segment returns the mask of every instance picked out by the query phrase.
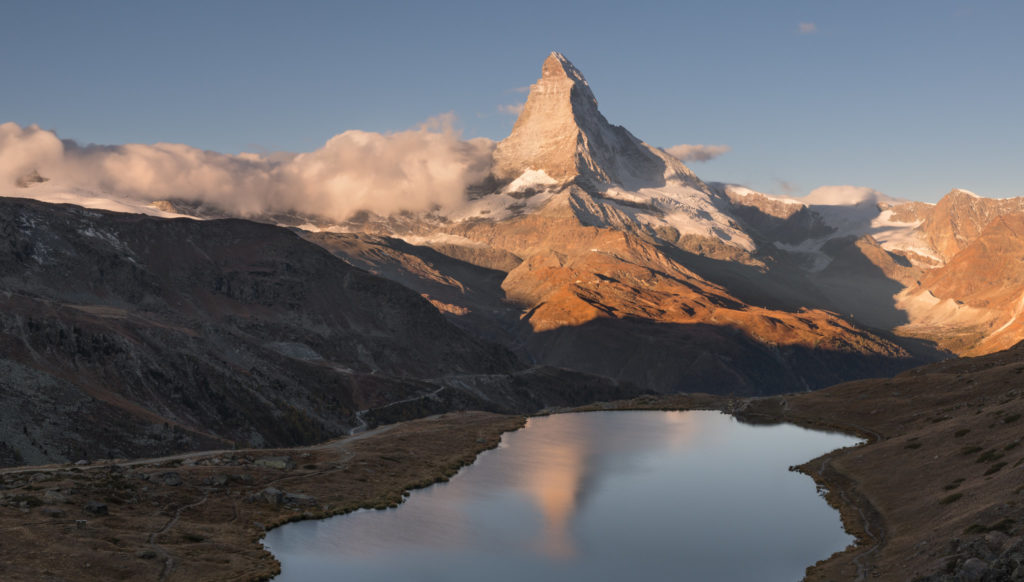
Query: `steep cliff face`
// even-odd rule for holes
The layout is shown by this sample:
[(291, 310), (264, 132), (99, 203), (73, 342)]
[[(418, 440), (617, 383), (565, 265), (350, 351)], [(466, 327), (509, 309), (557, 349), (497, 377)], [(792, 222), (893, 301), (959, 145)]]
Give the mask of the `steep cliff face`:
[[(918, 278), (921, 261), (907, 254), (920, 241), (915, 231), (927, 209), (898, 208), (892, 199), (870, 189), (854, 189), (852, 200), (828, 192), (800, 201), (702, 182), (680, 161), (609, 122), (599, 111), (592, 89), (578, 69), (561, 54), (549, 55), (511, 134), (495, 148), (491, 179), (470, 189), (463, 205), (380, 217), (365, 211), (326, 232), (301, 235), (348, 262), (415, 290), (404, 299), (455, 325), (444, 328), (434, 319), (387, 319), (390, 308), (373, 302), (392, 295), (368, 285), (367, 314), (354, 304), (364, 299), (332, 293), (353, 312), (320, 314), (329, 307), (323, 291), (296, 288), (311, 279), (313, 289), (325, 288), (314, 273), (288, 258), (230, 269), (175, 298), (165, 298), (162, 289), (176, 286), (152, 273), (193, 273), (187, 268), (223, 254), (169, 243), (181, 257), (139, 257), (157, 266), (136, 273), (120, 266), (103, 275), (136, 289), (130, 305), (181, 304), (179, 317), (214, 318), (226, 312), (248, 323), (251, 312), (278, 317), (280, 304), (299, 311), (311, 327), (293, 326), (271, 342), (289, 354), (310, 354), (355, 374), (421, 379), (454, 374), (494, 374), (480, 363), (505, 361), (496, 353), (473, 352), (466, 344), (436, 334), (462, 332), (499, 343), (527, 362), (550, 364), (627, 380), (649, 389), (760, 393), (819, 387), (841, 380), (895, 371), (939, 355), (872, 328), (890, 329), (907, 321), (892, 297)], [(323, 340), (319, 321), (344, 322), (347, 336)], [(435, 391), (430, 383), (405, 394), (392, 390), (390, 402)], [(395, 337), (417, 338), (434, 347), (395, 343)], [(266, 251), (254, 243), (237, 251), (237, 257)], [(75, 277), (94, 287), (94, 273), (77, 273)], [(60, 285), (55, 274), (39, 287)], [(73, 304), (94, 305), (91, 295)]]
[[(370, 269), (416, 290), (462, 329), (501, 342), (523, 356), (545, 361), (548, 356), (532, 348), (533, 335), (606, 317), (660, 322), (659, 308), (634, 309), (626, 291), (611, 293), (570, 288), (596, 276), (606, 291), (626, 273), (645, 281), (644, 269), (674, 283), (658, 283), (664, 294), (697, 305), (722, 295), (752, 314), (758, 307), (783, 320), (803, 309), (842, 318), (874, 340), (854, 343), (858, 354), (895, 353), (888, 347), (876, 352), (888, 340), (905, 347), (915, 342), (891, 337), (895, 334), (925, 340), (960, 353), (986, 351), (1024, 337), (1016, 328), (1014, 300), (979, 300), (982, 295), (1002, 296), (998, 286), (978, 292), (991, 279), (958, 258), (999, 218), (1024, 215), (1024, 198), (990, 200), (956, 188), (936, 204), (897, 200), (868, 187), (823, 185), (802, 198), (761, 193), (733, 184), (706, 184), (679, 160), (608, 121), (600, 111), (595, 93), (579, 69), (560, 53), (549, 54), (510, 135), (495, 146), (481, 147), (473, 160), (472, 178), (452, 182), (441, 205), (376, 214), (365, 207), (340, 223), (309, 208), (266, 210), (259, 221), (323, 232), (305, 236), (364, 269)], [(13, 194), (168, 216), (178, 213), (209, 219), (231, 215), (199, 193), (180, 192), (181, 197), (152, 204), (153, 192), (123, 198), (49, 182), (37, 172), (25, 172)], [(826, 346), (845, 333), (827, 325), (803, 335), (802, 345)], [(693, 320), (711, 324), (711, 311), (691, 306)], [(755, 344), (769, 347), (779, 338), (759, 332)], [(348, 194), (337, 191), (321, 201), (325, 209)], [(746, 334), (759, 325), (728, 325)], [(340, 234), (377, 236), (344, 241)], [(472, 139), (461, 146), (475, 150)], [(933, 349), (926, 357), (943, 357)], [(460, 193), (467, 181), (478, 181)]]
[(499, 144), (494, 155), (493, 174), (501, 182), (510, 182), (529, 170), (541, 171), (554, 180), (560, 182), (579, 180), (581, 184), (597, 188), (614, 185), (634, 189), (645, 186), (664, 185), (666, 179), (678, 179), (698, 182), (694, 175), (678, 160), (642, 142), (622, 127), (610, 125), (598, 109), (597, 100), (581, 72), (561, 54), (553, 52), (544, 62), (541, 77), (531, 88), (528, 99), (510, 135)]
[(1024, 212), (1024, 198), (994, 199), (984, 198), (966, 190), (954, 189), (942, 198), (935, 206), (933, 210), (920, 226), (920, 232), (930, 244), (946, 261), (950, 260), (981, 234), (984, 229), (995, 219), (1004, 215)]
[[(500, 337), (525, 359), (629, 380), (658, 391), (763, 393), (820, 387), (839, 380), (895, 371), (919, 361), (893, 339), (860, 328), (809, 298), (810, 281), (793, 268), (796, 279), (773, 278), (769, 300), (759, 278), (778, 262), (772, 243), (780, 238), (796, 243), (837, 230), (803, 204), (751, 194), (743, 205), (725, 189), (708, 187), (681, 162), (606, 121), (584, 76), (562, 54), (549, 55), (511, 134), (495, 149), (493, 171), (496, 187), (474, 190), (465, 210), (417, 231), (409, 240), (456, 258), (481, 259), (488, 253), (516, 258), (499, 266), (500, 284), (496, 290), (466, 270), (434, 260), (426, 271), (418, 261), (425, 253), (408, 249), (376, 260), (355, 247), (329, 243), (322, 234), (309, 237), (349, 260), (409, 285), (430, 298), (454, 321), (487, 337)], [(500, 301), (481, 302), (481, 294), (497, 294)], [(736, 280), (742, 280), (743, 294), (732, 292)], [(488, 317), (500, 325), (483, 324)]]
[[(926, 337), (965, 355), (981, 355), (1009, 348), (1024, 339), (1024, 321), (1019, 320), (1024, 308), (1024, 219), (1024, 213), (1009, 213), (998, 216), (962, 243), (963, 247), (942, 267), (930, 270), (923, 274), (918, 284), (908, 287), (899, 297), (899, 305), (911, 313), (911, 320), (904, 328), (905, 332)], [(967, 225), (959, 232), (973, 232), (975, 227)]]
[[(757, 239), (759, 245), (771, 244), (795, 258), (806, 273), (804, 280), (825, 298), (822, 304), (873, 328), (894, 330), (899, 335), (921, 339), (961, 355), (986, 354), (1006, 348), (1024, 339), (1024, 328), (1017, 320), (1021, 310), (1019, 252), (1022, 243), (1019, 221), (1024, 220), (1024, 198), (989, 199), (961, 189), (953, 189), (935, 204), (897, 201), (850, 186), (825, 189), (829, 199), (813, 195), (803, 199), (769, 196), (731, 185), (715, 185), (733, 200), (733, 212)], [(808, 225), (823, 225), (816, 230)]]

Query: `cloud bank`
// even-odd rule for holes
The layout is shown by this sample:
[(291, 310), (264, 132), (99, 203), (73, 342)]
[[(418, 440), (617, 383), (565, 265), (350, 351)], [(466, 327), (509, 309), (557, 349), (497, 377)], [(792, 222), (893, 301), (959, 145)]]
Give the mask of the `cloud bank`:
[(681, 144), (666, 148), (665, 151), (671, 155), (684, 162), (705, 162), (724, 154), (728, 152), (731, 148), (725, 145), (706, 145), (698, 144), (694, 145), (686, 144)]
[(320, 150), (294, 155), (223, 154), (179, 144), (164, 143), (109, 146), (80, 145), (34, 125), (23, 127), (14, 123), (0, 124), (0, 189), (10, 192), (18, 179), (35, 171), (61, 186), (152, 201), (171, 198), (211, 204), (238, 216), (249, 217), (268, 212), (296, 212), (318, 215), (341, 221), (363, 210), (385, 215), (403, 211), (423, 211), (438, 207), (453, 207), (464, 201), (466, 188), (488, 176), (494, 142), (483, 137), (465, 141), (453, 127), (454, 116), (447, 115), (432, 119), (415, 129), (387, 134), (350, 130), (332, 137)]

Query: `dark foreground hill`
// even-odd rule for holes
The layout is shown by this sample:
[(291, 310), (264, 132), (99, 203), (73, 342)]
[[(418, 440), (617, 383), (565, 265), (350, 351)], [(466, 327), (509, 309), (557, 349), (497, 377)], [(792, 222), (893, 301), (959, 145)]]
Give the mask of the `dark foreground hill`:
[[(278, 571), (274, 558), (259, 545), (265, 526), (399, 503), (405, 491), (451, 475), (479, 451), (497, 444), (501, 432), (521, 426), (522, 418), (475, 413), (444, 415), (391, 425), (353, 437), (301, 449), (212, 451), (171, 458), (0, 470), (0, 579), (36, 580), (41, 572), (58, 579), (262, 580)], [(645, 396), (615, 403), (590, 405), (589, 409), (676, 409), (715, 408), (731, 411), (746, 422), (789, 421), (821, 429), (841, 430), (863, 436), (867, 444), (830, 453), (798, 467), (818, 479), (830, 503), (839, 508), (846, 529), (859, 538), (856, 545), (808, 568), (807, 581), (865, 580), (939, 582), (1020, 580), (1024, 570), (1024, 424), (1024, 345), (1011, 350), (979, 358), (955, 360), (915, 369), (890, 379), (851, 382), (814, 392), (748, 399), (703, 395)], [(53, 561), (56, 552), (69, 559)]]
[(427, 301), (402, 286), (350, 266), (285, 229), (241, 220), (166, 220), (15, 199), (0, 199), (0, 438), (0, 464), (38, 463), (92, 458), (145, 456), (191, 449), (309, 444), (369, 425), (455, 409), (472, 408), (507, 412), (533, 410), (547, 405), (577, 403), (629, 393), (611, 381), (549, 369), (530, 369), (504, 347), (475, 339), (452, 325)]

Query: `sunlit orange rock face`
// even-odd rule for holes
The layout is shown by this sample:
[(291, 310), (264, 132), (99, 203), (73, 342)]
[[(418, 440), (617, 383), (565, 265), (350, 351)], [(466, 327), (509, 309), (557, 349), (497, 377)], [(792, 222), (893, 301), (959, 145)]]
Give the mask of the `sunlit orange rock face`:
[(895, 345), (861, 331), (861, 341), (846, 342), (835, 336), (848, 336), (855, 328), (834, 314), (819, 310), (802, 310), (796, 313), (765, 309), (748, 305), (731, 296), (725, 289), (703, 279), (665, 254), (659, 245), (638, 235), (617, 230), (585, 226), (573, 215), (569, 206), (554, 199), (544, 211), (517, 220), (460, 230), (465, 236), (486, 238), (490, 244), (509, 245), (509, 250), (526, 254), (527, 258), (507, 275), (502, 284), (508, 298), (528, 306), (525, 318), (537, 333), (565, 326), (578, 326), (597, 318), (635, 319), (678, 324), (707, 323), (739, 329), (767, 343), (811, 347), (824, 345), (870, 347), (892, 355), (902, 353)]
[(618, 184), (662, 178), (668, 172), (692, 177), (692, 172), (676, 159), (643, 143), (624, 128), (609, 124), (599, 110), (596, 98), (580, 71), (562, 55), (552, 52), (543, 63), (541, 78), (532, 86), (526, 103), (509, 137), (499, 143), (494, 155), (493, 175), (501, 182), (512, 181), (528, 169), (544, 170), (548, 176), (557, 181), (568, 181), (581, 178), (591, 184)]
[(821, 309), (772, 310), (746, 304), (718, 285), (709, 282), (673, 259), (662, 241), (618, 229), (588, 226), (574, 210), (572, 198), (588, 195), (579, 191), (557, 195), (540, 211), (508, 221), (475, 223), (454, 230), (461, 236), (512, 252), (524, 258), (521, 264), (509, 271), (500, 285), (508, 300), (522, 307), (522, 322), (528, 325), (525, 342), (530, 352), (546, 362), (626, 378), (660, 390), (713, 390), (751, 392), (770, 390), (784, 382), (799, 388), (815, 387), (814, 378), (841, 360), (848, 373), (850, 361), (863, 357), (866, 368), (871, 360), (910, 361), (912, 356), (895, 343), (860, 329), (835, 314)]
[[(529, 329), (524, 341), (528, 351), (543, 361), (630, 378), (660, 390), (694, 389), (760, 391), (759, 379), (773, 374), (797, 388), (819, 385), (817, 380), (792, 372), (811, 354), (909, 360), (909, 354), (893, 342), (861, 330), (832, 313), (819, 309), (774, 310), (750, 305), (683, 265), (679, 258), (695, 248), (753, 264), (758, 262), (749, 252), (754, 248), (735, 232), (736, 222), (721, 210), (732, 208), (728, 199), (713, 192), (679, 161), (641, 142), (623, 128), (610, 125), (600, 113), (592, 91), (577, 69), (560, 54), (549, 55), (510, 136), (497, 146), (493, 174), (504, 183), (528, 171), (542, 171), (561, 185), (540, 209), (504, 220), (477, 220), (451, 226), (446, 231), (485, 246), (505, 250), (523, 259), (500, 283), (507, 300), (522, 308), (521, 320)], [(799, 210), (777, 202), (773, 217), (805, 219), (807, 232), (820, 232), (824, 228)], [(720, 225), (701, 230), (710, 217)]]
[[(742, 204), (701, 181), (682, 162), (605, 120), (583, 75), (563, 56), (553, 52), (546, 60), (511, 134), (496, 146), (491, 181), (471, 193), (464, 214), (393, 218), (352, 225), (352, 229), (381, 234), (399, 223), (407, 243), (371, 236), (306, 235), (349, 261), (413, 287), (461, 325), (486, 338), (501, 340), (526, 360), (628, 380), (656, 392), (693, 391), (757, 394), (817, 388), (847, 379), (893, 373), (921, 361), (888, 336), (856, 326), (846, 312), (840, 316), (800, 278), (791, 280), (768, 273), (778, 265), (797, 273), (784, 254), (777, 253), (769, 235), (794, 244), (835, 231), (804, 206), (763, 196), (747, 196)], [(881, 259), (892, 258), (867, 239), (860, 245)], [(761, 294), (763, 277), (772, 291)]]
[(929, 272), (922, 278), (922, 286), (939, 299), (951, 300), (977, 311), (976, 323), (983, 337), (978, 343), (965, 350), (966, 354), (977, 355), (1008, 349), (1024, 337), (1024, 323), (1019, 317), (1024, 309), (1024, 214), (1015, 213), (998, 217), (987, 225), (942, 267)]
[(900, 333), (926, 339), (959, 355), (982, 355), (1009, 348), (1024, 338), (1024, 322), (1019, 321), (1024, 293), (1024, 198), (994, 199), (983, 198), (961, 190), (953, 190), (939, 201), (925, 216), (919, 231), (945, 263), (922, 271), (897, 297), (897, 306), (906, 311), (909, 321), (898, 329)]
[(939, 201), (921, 226), (921, 230), (933, 248), (937, 251), (948, 261), (972, 242), (998, 217), (1011, 214), (1024, 212), (1024, 198), (995, 199), (983, 198), (961, 190), (953, 190)]

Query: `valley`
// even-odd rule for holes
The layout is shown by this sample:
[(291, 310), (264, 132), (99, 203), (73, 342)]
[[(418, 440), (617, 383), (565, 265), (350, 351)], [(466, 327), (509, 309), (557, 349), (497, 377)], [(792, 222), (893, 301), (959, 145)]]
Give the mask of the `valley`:
[[(1024, 353), (1024, 198), (989, 198), (955, 187), (933, 204), (897, 199), (863, 186), (824, 186), (799, 199), (701, 179), (680, 159), (607, 121), (586, 78), (563, 54), (548, 55), (505, 140), (456, 140), (448, 130), (423, 129), (386, 139), (423, 140), (451, 156), (452, 175), (432, 176), (426, 162), (401, 167), (426, 188), (445, 185), (440, 202), (392, 206), (364, 193), (363, 206), (293, 204), (275, 188), (302, 188), (310, 174), (318, 187), (355, 184), (325, 160), (341, 142), (379, 143), (366, 132), (339, 134), (318, 151), (286, 157), (197, 153), (180, 145), (80, 146), (38, 126), (0, 125), (0, 138), (35, 143), (46, 156), (19, 155), (0, 191), (0, 576), (5, 580), (264, 580), (279, 570), (258, 540), (277, 524), (399, 504), (407, 491), (446, 479), (532, 415), (594, 410), (720, 410), (746, 423), (789, 423), (862, 437), (867, 444), (826, 454), (795, 468), (815, 479), (858, 545), (809, 567), (806, 580), (1024, 580), (1024, 458), (1021, 453)], [(154, 162), (127, 176), (156, 176), (177, 159), (187, 186), (213, 172), (219, 195), (183, 187), (115, 191), (112, 178), (83, 183), (53, 159), (92, 160), (108, 172), (135, 154)], [(245, 205), (226, 203), (241, 187), (252, 195)], [(214, 158), (216, 171), (189, 163)], [(247, 177), (236, 185), (226, 167)]]
[[(307, 449), (213, 451), (174, 458), (2, 470), (1, 474), (0, 523), (6, 543), (1, 548), (4, 579), (32, 579), (32, 572), (50, 571), (55, 578), (104, 579), (125, 575), (170, 580), (258, 580), (275, 572), (277, 563), (258, 544), (265, 528), (299, 519), (315, 519), (364, 507), (390, 506), (402, 500), (402, 492), (448, 477), (483, 450), (494, 446), (503, 432), (522, 426), (523, 418), (476, 413), (455, 413), (397, 424)], [(650, 395), (631, 400), (593, 404), (576, 410), (724, 410), (745, 422), (789, 422), (815, 429), (838, 430), (865, 438), (869, 444), (823, 455), (798, 467), (826, 488), (828, 501), (840, 510), (845, 528), (858, 538), (858, 545), (809, 567), (807, 580), (953, 580), (967, 572), (1011, 577), (1022, 542), (1018, 528), (1024, 519), (1020, 426), (1024, 397), (1017, 380), (1024, 363), (1024, 347), (988, 356), (929, 365), (888, 379), (864, 380), (809, 393), (747, 399), (698, 394)], [(18, 550), (36, 544), (42, 535), (46, 546), (90, 564), (89, 569), (60, 570), (47, 551)], [(104, 505), (98, 514), (91, 501)]]

